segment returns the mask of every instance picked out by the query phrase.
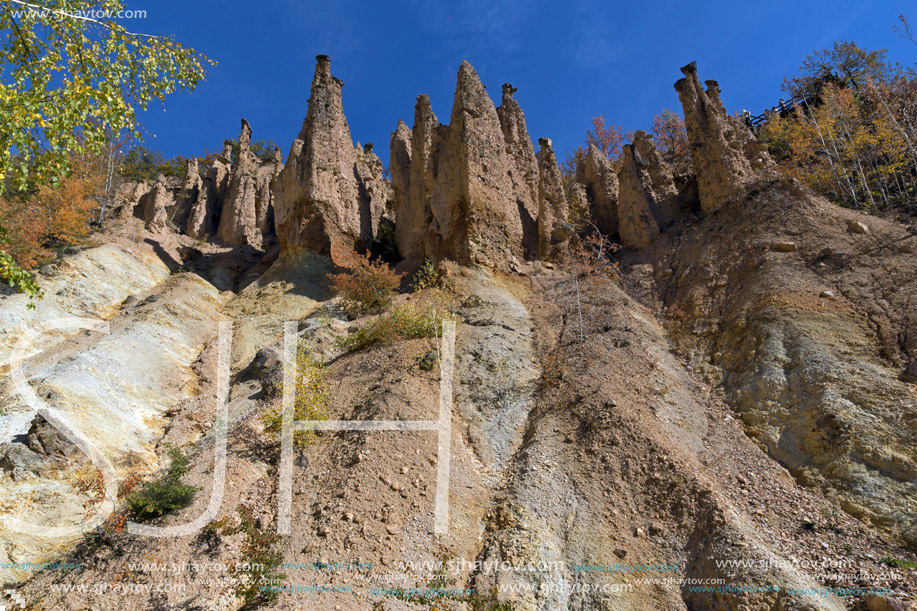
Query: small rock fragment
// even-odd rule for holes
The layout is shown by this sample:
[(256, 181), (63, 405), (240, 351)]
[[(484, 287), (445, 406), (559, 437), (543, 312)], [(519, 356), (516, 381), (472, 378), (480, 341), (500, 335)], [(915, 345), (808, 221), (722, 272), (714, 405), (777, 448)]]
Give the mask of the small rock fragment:
[(797, 250), (797, 246), (796, 243), (788, 241), (779, 241), (771, 243), (771, 250), (782, 252), (793, 252)]

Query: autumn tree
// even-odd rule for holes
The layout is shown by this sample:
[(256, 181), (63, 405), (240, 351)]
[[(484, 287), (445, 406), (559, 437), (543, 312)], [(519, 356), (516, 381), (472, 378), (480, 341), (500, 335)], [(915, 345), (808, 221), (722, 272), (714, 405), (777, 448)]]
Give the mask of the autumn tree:
[(867, 80), (885, 80), (888, 76), (890, 67), (887, 61), (887, 50), (881, 49), (870, 51), (862, 48), (850, 41), (838, 41), (829, 49), (815, 50), (805, 58), (796, 75), (784, 79), (783, 89), (794, 98), (805, 99), (814, 99), (819, 95), (825, 83), (834, 83), (841, 86), (851, 86), (856, 88)]
[[(41, 5), (19, 0), (7, 0), (0, 9), (0, 152), (0, 180), (10, 189), (23, 192), (31, 185), (56, 185), (71, 172), (72, 153), (101, 151), (112, 133), (133, 132), (138, 139), (143, 139), (137, 128), (137, 111), (175, 91), (192, 89), (204, 78), (206, 58), (171, 38), (129, 32), (108, 15), (117, 15), (125, 8), (122, 0), (43, 0)], [(24, 271), (14, 263), (0, 269), (0, 278), (9, 282)], [(34, 286), (20, 283), (16, 286), (37, 295)]]
[(917, 74), (910, 71), (884, 83), (866, 79), (857, 90), (835, 84), (827, 84), (822, 88), (819, 104), (800, 103), (793, 114), (785, 117), (773, 116), (761, 128), (760, 136), (780, 164), (780, 170), (785, 174), (796, 178), (838, 203), (857, 208), (882, 209), (893, 206), (913, 209), (913, 199), (917, 191), (917, 135)]
[(592, 129), (587, 130), (586, 141), (586, 145), (596, 147), (604, 153), (611, 161), (616, 161), (621, 152), (622, 146), (629, 137), (628, 133), (624, 131), (623, 127), (619, 125), (606, 125), (604, 116), (600, 115), (592, 118)]
[(88, 236), (92, 217), (104, 188), (104, 176), (100, 170), (97, 156), (72, 155), (71, 172), (59, 180), (56, 186), (41, 184), (32, 192), (21, 194), (8, 194), (0, 199), (0, 222), (9, 232), (7, 243), (2, 247), (20, 265), (27, 270), (32, 270), (52, 257), (56, 249), (80, 243)]
[(654, 140), (664, 160), (673, 165), (679, 173), (683, 175), (691, 172), (691, 165), (690, 152), (686, 129), (683, 119), (678, 113), (669, 109), (665, 109), (654, 116), (652, 132)]

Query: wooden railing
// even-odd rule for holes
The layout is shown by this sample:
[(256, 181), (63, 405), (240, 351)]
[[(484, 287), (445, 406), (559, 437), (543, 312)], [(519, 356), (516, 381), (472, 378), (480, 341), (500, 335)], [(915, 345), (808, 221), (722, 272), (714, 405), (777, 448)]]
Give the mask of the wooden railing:
[(810, 101), (808, 98), (800, 97), (794, 97), (789, 100), (782, 100), (779, 104), (774, 106), (755, 116), (748, 115), (747, 120), (753, 127), (757, 127), (771, 117), (776, 115), (785, 116), (794, 110), (795, 106), (799, 104), (807, 105)]

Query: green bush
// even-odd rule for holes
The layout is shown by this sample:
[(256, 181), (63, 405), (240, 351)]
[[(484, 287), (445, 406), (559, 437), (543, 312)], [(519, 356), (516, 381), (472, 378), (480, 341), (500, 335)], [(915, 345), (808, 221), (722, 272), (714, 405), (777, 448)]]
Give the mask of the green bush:
[(339, 347), (347, 351), (356, 351), (378, 344), (392, 343), (400, 340), (432, 337), (441, 333), (443, 321), (449, 319), (449, 312), (446, 305), (444, 292), (437, 290), (416, 307), (413, 303), (398, 306), (361, 327), (357, 330), (338, 340)]
[(412, 279), (413, 286), (416, 291), (420, 291), (437, 288), (443, 286), (443, 280), (441, 276), (436, 270), (432, 262), (427, 258), (421, 266), (415, 273)]
[(165, 161), (161, 152), (149, 150), (146, 146), (137, 146), (128, 151), (121, 162), (120, 175), (127, 180), (136, 182), (156, 180), (160, 174), (164, 176), (184, 176), (185, 160), (181, 155)]
[[(330, 400), (330, 395), (326, 378), (327, 374), (324, 361), (313, 356), (304, 342), (300, 341), (297, 350), (297, 376), (294, 392), (294, 420), (326, 420)], [(282, 432), (283, 409), (279, 408), (263, 414), (262, 419), (266, 432), (279, 438)], [(294, 431), (294, 446), (301, 449), (309, 444), (315, 437), (315, 431)]]
[(130, 494), (126, 500), (133, 516), (140, 521), (156, 518), (191, 504), (199, 488), (182, 484), (181, 479), (189, 470), (187, 457), (176, 446), (169, 446), (168, 452), (171, 462), (165, 474), (157, 480), (144, 483), (138, 491)]
[(239, 526), (223, 530), (222, 535), (230, 536), (239, 533), (244, 533), (242, 553), (243, 562), (233, 566), (230, 572), (239, 579), (234, 589), (236, 595), (243, 599), (246, 606), (258, 602), (270, 603), (276, 599), (280, 591), (277, 587), (287, 576), (279, 572), (283, 555), (271, 548), (281, 539), (278, 535), (263, 527), (251, 508), (243, 506), (238, 509), (241, 519)]

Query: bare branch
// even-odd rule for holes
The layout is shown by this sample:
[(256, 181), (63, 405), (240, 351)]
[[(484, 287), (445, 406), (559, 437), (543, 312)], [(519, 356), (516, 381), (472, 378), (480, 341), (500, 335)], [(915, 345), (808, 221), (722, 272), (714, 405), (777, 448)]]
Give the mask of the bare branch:
[(900, 14), (899, 17), (900, 25), (893, 26), (893, 31), (900, 37), (909, 40), (917, 46), (917, 40), (907, 18), (904, 14)]

